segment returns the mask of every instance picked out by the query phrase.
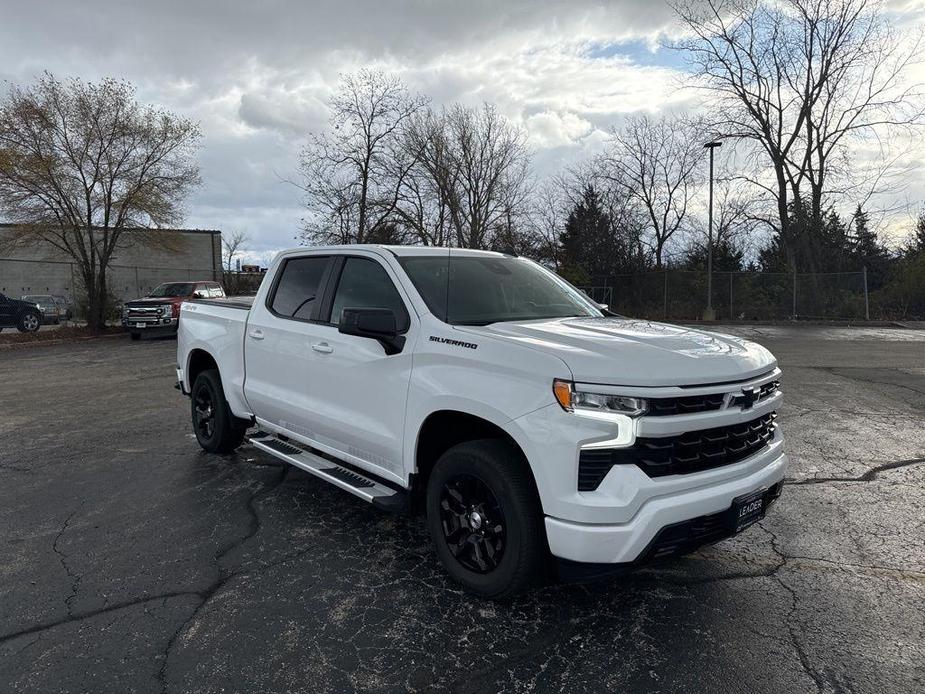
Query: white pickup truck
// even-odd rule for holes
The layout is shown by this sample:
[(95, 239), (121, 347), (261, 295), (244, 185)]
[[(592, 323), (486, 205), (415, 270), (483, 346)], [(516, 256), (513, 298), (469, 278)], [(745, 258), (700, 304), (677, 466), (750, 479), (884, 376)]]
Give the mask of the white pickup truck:
[(348, 246), (294, 249), (278, 254), (254, 299), (195, 300), (181, 305), (177, 364), (178, 387), (191, 397), (192, 425), (205, 451), (229, 453), (248, 438), (252, 445), (380, 507), (423, 513), (438, 555), (449, 574), (473, 594), (501, 599), (557, 573), (572, 581), (617, 573), (657, 558), (678, 555), (735, 534), (762, 518), (781, 490), (787, 460), (775, 416), (782, 399), (776, 360), (765, 348), (739, 338), (610, 314), (555, 274), (529, 260), (499, 253), (419, 247)]

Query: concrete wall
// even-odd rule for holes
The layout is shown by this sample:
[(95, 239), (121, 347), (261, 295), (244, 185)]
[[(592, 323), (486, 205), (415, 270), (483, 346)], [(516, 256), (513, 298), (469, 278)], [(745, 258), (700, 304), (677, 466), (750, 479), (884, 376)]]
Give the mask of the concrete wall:
[[(112, 293), (119, 299), (124, 301), (141, 296), (158, 284), (169, 281), (217, 279), (221, 282), (221, 232), (209, 230), (127, 230), (123, 235), (109, 270), (109, 283)], [(80, 291), (81, 280), (78, 266), (67, 256), (51, 246), (10, 247), (9, 241), (13, 232), (9, 226), (0, 224), (0, 293), (17, 298), (25, 294), (59, 294), (74, 299)]]

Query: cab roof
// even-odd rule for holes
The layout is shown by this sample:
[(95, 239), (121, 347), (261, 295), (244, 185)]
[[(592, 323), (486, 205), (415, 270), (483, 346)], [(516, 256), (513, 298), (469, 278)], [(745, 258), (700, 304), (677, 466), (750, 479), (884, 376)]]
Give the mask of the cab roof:
[(333, 251), (341, 252), (355, 250), (384, 250), (398, 257), (415, 256), (446, 256), (449, 250), (456, 256), (506, 257), (504, 253), (492, 251), (458, 248), (452, 247), (389, 245), (383, 244), (349, 244), (345, 245), (315, 246), (305, 246), (287, 249), (281, 253), (288, 254), (310, 251), (316, 252)]

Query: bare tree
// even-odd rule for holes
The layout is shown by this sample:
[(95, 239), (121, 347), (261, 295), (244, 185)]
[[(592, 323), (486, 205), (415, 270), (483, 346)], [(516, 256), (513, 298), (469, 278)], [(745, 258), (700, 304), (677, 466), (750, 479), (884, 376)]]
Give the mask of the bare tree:
[(182, 202), (200, 181), (194, 155), (201, 135), (197, 124), (158, 108), (137, 103), (133, 86), (110, 78), (94, 84), (73, 79), (61, 81), (47, 73), (30, 87), (12, 86), (0, 106), (0, 207), (11, 221), (21, 224), (15, 236), (17, 243), (50, 245), (75, 260), (87, 295), (89, 327), (99, 330), (104, 326), (108, 295), (107, 270), (127, 227), (161, 227), (182, 219)]
[(885, 20), (876, 0), (711, 0), (691, 2), (685, 0), (674, 7), (690, 37), (675, 46), (688, 54), (697, 77), (712, 95), (721, 133), (752, 143), (756, 171), (747, 179), (767, 194), (774, 211), (766, 219), (787, 246), (791, 236), (789, 206), (797, 200), (806, 205), (814, 222), (820, 224), (826, 212), (826, 195), (843, 190), (851, 172), (848, 163), (850, 146), (865, 138), (883, 138), (898, 127), (913, 125), (922, 119), (920, 92), (904, 83), (904, 73), (917, 54), (918, 44), (905, 42)]
[[(512, 125), (489, 103), (473, 110), (457, 104), (438, 113), (429, 112), (417, 119), (405, 145), (416, 159), (416, 168), (424, 177), (411, 179), (429, 195), (432, 237), (443, 236), (444, 242), (466, 248), (488, 248), (495, 238), (508, 240), (524, 219), (527, 209), (530, 157), (524, 133)], [(451, 237), (444, 233), (448, 226)]]
[(650, 244), (657, 269), (662, 267), (666, 244), (687, 223), (690, 204), (702, 178), (698, 169), (702, 162), (702, 147), (705, 129), (702, 122), (681, 117), (666, 116), (655, 118), (645, 115), (630, 116), (622, 128), (612, 130), (610, 148), (603, 160), (606, 174), (616, 183), (624, 187), (628, 198), (635, 201), (645, 212), (651, 237)]
[(375, 230), (389, 221), (398, 203), (399, 192), (414, 163), (403, 146), (403, 131), (414, 114), (426, 105), (426, 99), (419, 95), (412, 95), (397, 77), (380, 71), (363, 70), (357, 73), (342, 76), (338, 91), (329, 102), (330, 114), (329, 131), (313, 135), (301, 154), (301, 188), (305, 191), (309, 210), (305, 225), (304, 239), (314, 242), (365, 243)]
[(535, 241), (538, 259), (546, 263), (557, 272), (562, 268), (563, 258), (560, 237), (564, 228), (571, 201), (562, 182), (556, 176), (543, 182), (535, 192), (531, 199), (530, 214), (530, 228)]
[(457, 169), (450, 159), (448, 141), (441, 116), (428, 108), (420, 111), (411, 121), (404, 135), (405, 156), (415, 162), (400, 190), (399, 201), (395, 211), (396, 218), (418, 243), (425, 245), (452, 246), (456, 237), (451, 220), (449, 195), (455, 190)]
[(226, 271), (230, 272), (234, 270), (234, 261), (245, 249), (250, 240), (250, 234), (245, 230), (239, 229), (222, 233), (222, 242), (223, 264)]
[[(714, 194), (713, 223), (713, 252), (722, 247), (740, 249), (744, 256), (754, 256), (758, 249), (754, 248), (755, 233), (762, 221), (755, 215), (756, 203), (753, 188), (740, 178), (721, 171), (716, 178)], [(706, 211), (702, 209), (699, 213), (691, 215), (691, 223), (684, 233), (685, 239), (681, 246), (686, 249), (685, 253), (689, 258), (693, 248), (706, 257), (708, 243)]]

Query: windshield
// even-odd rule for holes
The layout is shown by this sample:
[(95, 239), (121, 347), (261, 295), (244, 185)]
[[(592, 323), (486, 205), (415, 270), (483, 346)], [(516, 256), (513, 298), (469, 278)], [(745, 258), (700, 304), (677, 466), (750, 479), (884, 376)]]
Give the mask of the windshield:
[(458, 255), (450, 254), (442, 256), (412, 256), (400, 258), (401, 264), (432, 312), (444, 322), (456, 325), (485, 325), (496, 322), (571, 317), (602, 317), (602, 313), (567, 282), (536, 264), (525, 259), (512, 257)]
[(194, 289), (194, 283), (166, 283), (155, 288), (148, 296), (156, 298), (163, 297), (171, 297), (192, 296)]
[(45, 295), (25, 295), (22, 300), (32, 303), (47, 304), (53, 303), (52, 297)]

